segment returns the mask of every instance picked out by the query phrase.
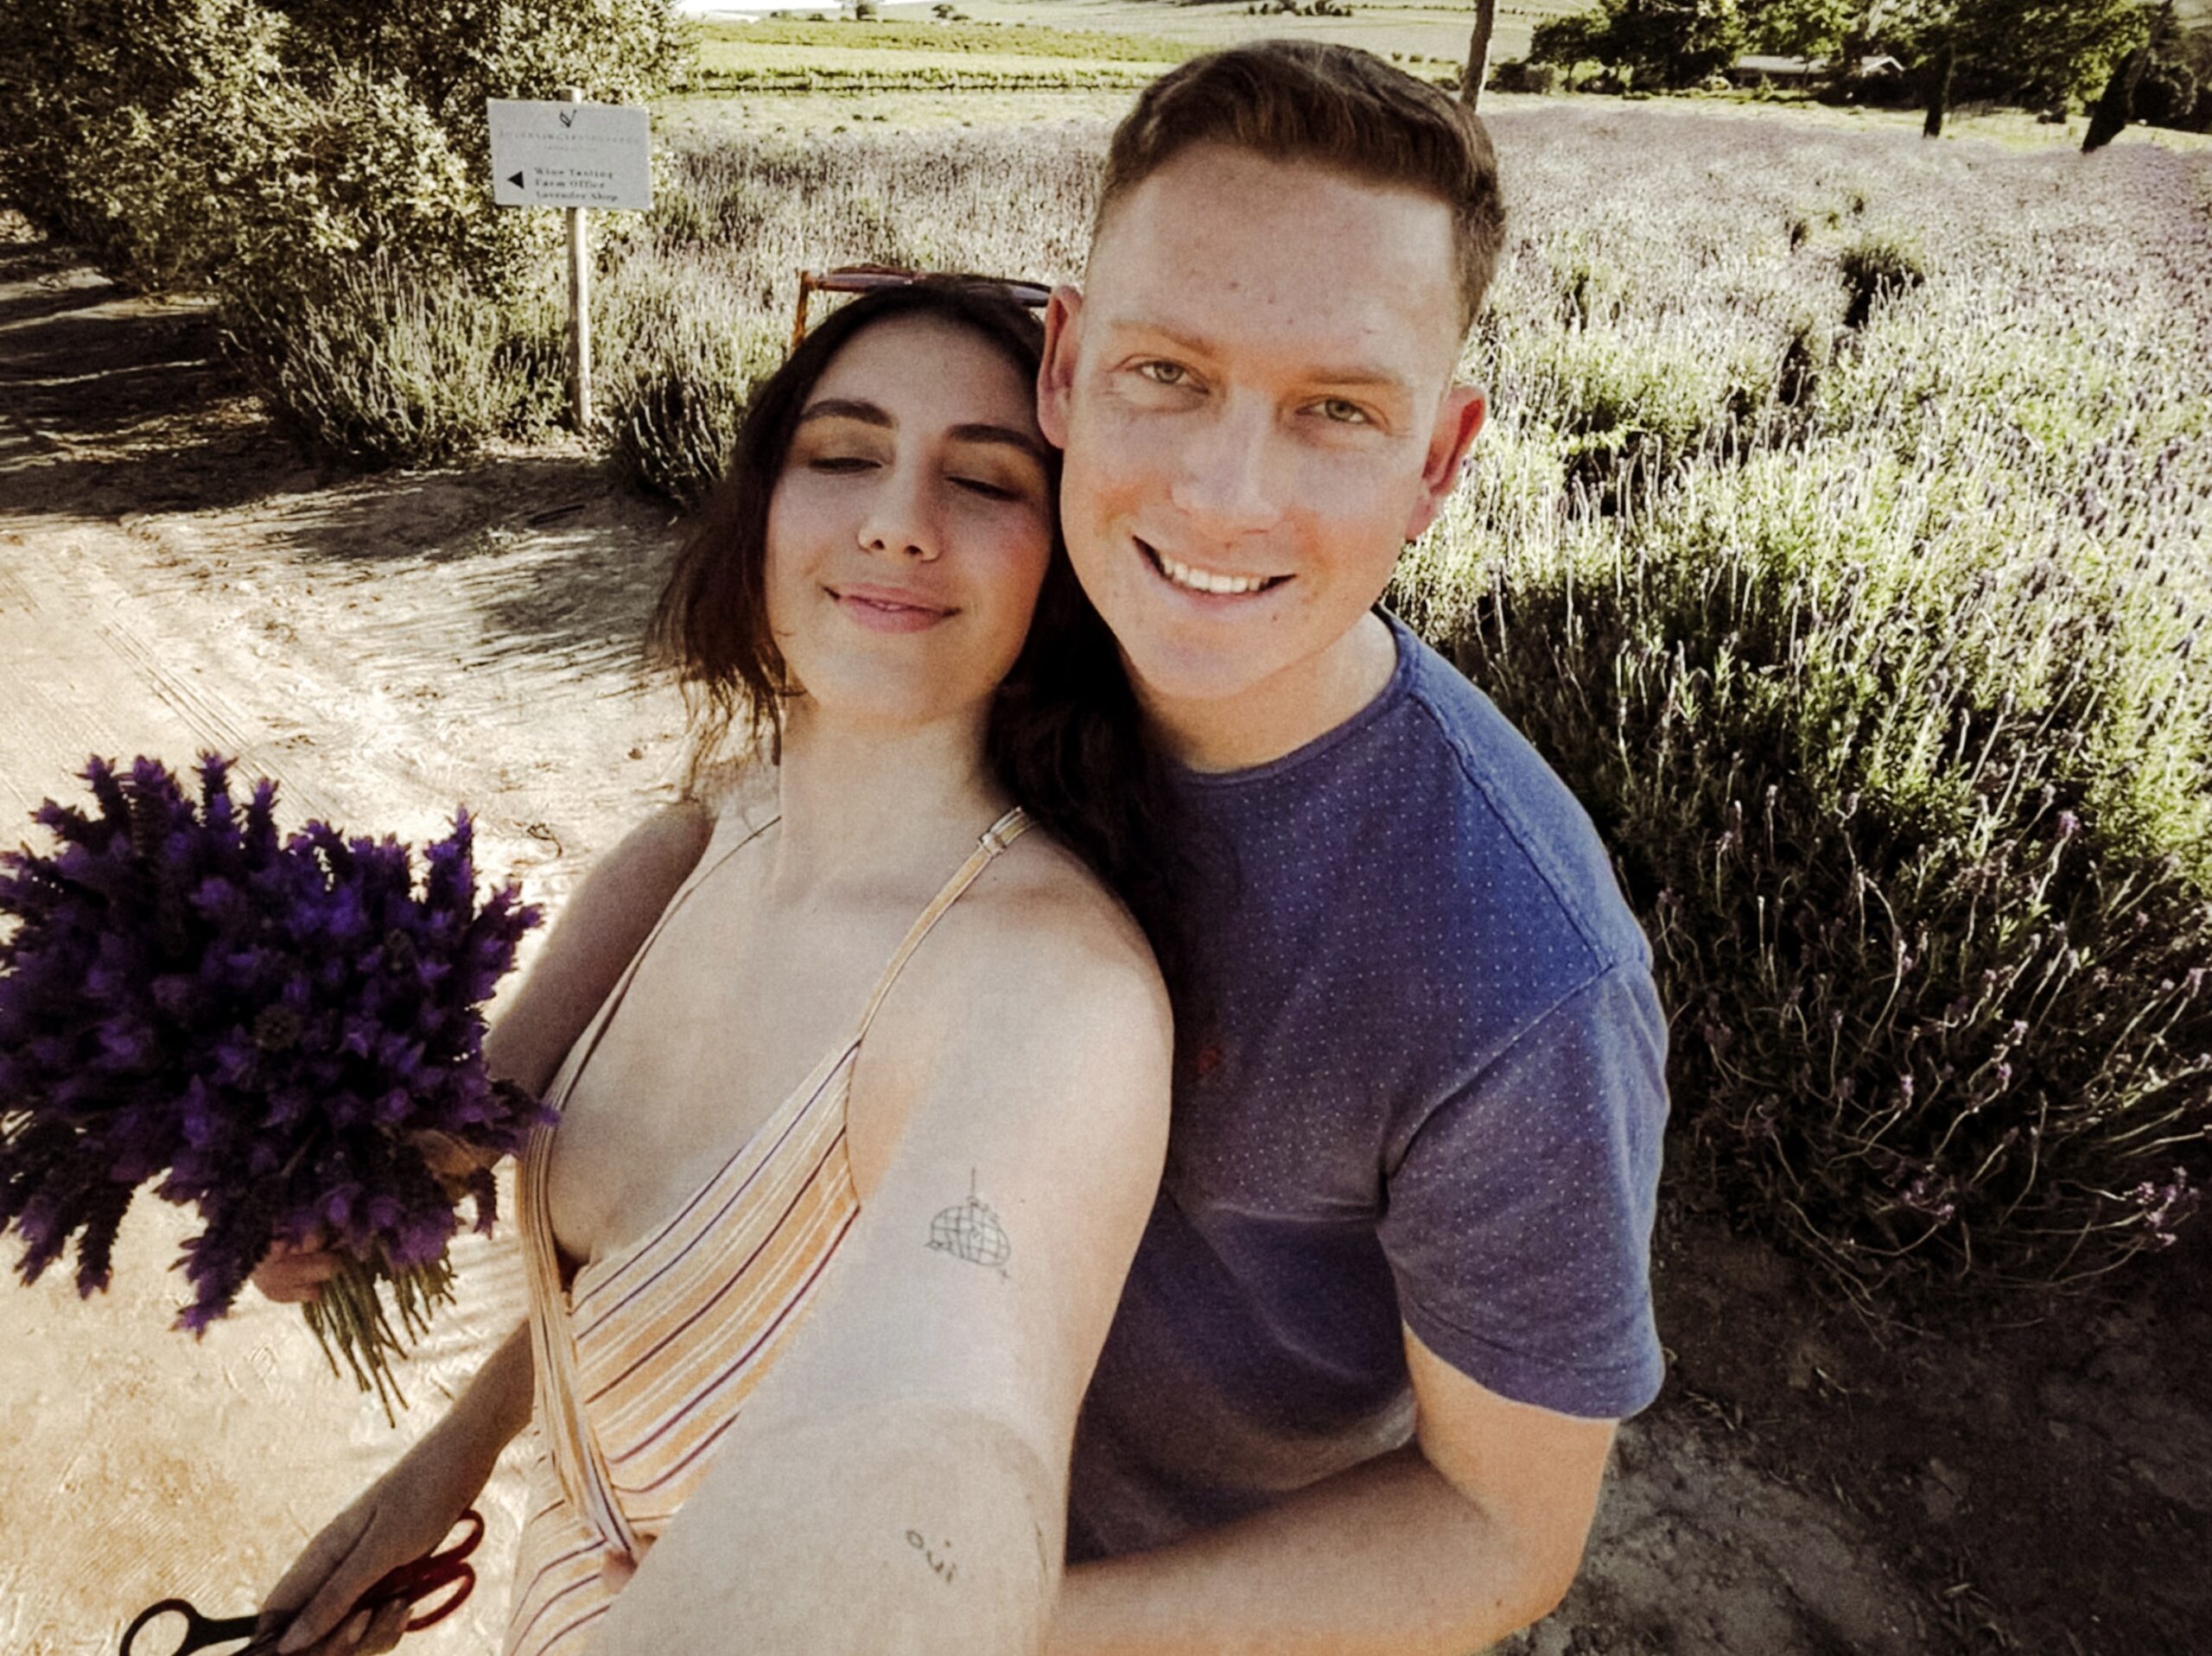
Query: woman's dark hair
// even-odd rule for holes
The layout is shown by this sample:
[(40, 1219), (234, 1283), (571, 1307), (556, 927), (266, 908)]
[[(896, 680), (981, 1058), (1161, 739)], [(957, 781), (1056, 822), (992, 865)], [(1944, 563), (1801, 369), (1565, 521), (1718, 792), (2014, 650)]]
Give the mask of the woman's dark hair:
[[(1042, 324), (997, 284), (956, 277), (930, 277), (857, 296), (823, 320), (750, 397), (728, 465), (685, 534), (649, 627), (651, 653), (674, 670), (693, 713), (684, 791), (696, 794), (708, 775), (728, 763), (735, 726), (753, 752), (779, 757), (785, 665), (768, 625), (765, 572), (769, 505), (803, 407), (841, 349), (866, 327), (896, 318), (921, 315), (963, 327), (1000, 351), (1027, 379), (1034, 380), (1044, 347)], [(1112, 635), (1077, 582), (1057, 529), (1058, 454), (1048, 450), (1047, 479), (1056, 521), (1051, 559), (1025, 646), (998, 691), (987, 732), (987, 752), (1002, 784), (1038, 822), (1090, 865), (1124, 900), (1144, 927), (1165, 970), (1175, 956), (1168, 890), (1169, 800), (1163, 765), (1143, 737), (1139, 709)]]

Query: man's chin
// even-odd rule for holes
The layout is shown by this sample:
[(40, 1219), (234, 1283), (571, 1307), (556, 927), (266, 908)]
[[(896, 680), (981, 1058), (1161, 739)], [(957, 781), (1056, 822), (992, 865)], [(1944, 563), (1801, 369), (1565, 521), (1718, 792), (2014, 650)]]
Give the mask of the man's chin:
[(1141, 653), (1123, 648), (1123, 657), (1141, 705), (1153, 720), (1173, 728), (1190, 721), (1211, 721), (1230, 714), (1286, 664), (1224, 657), (1224, 651), (1190, 648), (1153, 649)]

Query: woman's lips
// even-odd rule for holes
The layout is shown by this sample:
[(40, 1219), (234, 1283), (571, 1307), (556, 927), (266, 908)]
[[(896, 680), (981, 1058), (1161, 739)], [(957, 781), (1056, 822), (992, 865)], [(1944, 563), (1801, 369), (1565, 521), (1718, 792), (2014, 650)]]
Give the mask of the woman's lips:
[(879, 587), (858, 586), (829, 589), (842, 613), (869, 630), (886, 632), (910, 632), (925, 630), (950, 618), (957, 610), (932, 603), (912, 593)]

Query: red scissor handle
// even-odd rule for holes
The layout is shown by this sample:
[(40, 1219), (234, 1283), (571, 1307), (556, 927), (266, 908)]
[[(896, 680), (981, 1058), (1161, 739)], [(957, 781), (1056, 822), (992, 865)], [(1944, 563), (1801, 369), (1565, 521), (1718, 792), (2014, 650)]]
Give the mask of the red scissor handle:
[(377, 1581), (356, 1601), (357, 1608), (376, 1608), (402, 1599), (416, 1602), (432, 1596), (449, 1587), (455, 1589), (432, 1608), (416, 1616), (406, 1624), (410, 1632), (427, 1627), (451, 1614), (468, 1596), (476, 1579), (473, 1567), (464, 1561), (481, 1540), (486, 1527), (480, 1513), (472, 1508), (464, 1513), (456, 1526), (463, 1532), (460, 1541), (396, 1568)]
[(417, 1611), (405, 1624), (405, 1631), (418, 1631), (442, 1621), (456, 1610), (470, 1594), (475, 1581), (475, 1575), (472, 1566), (463, 1564), (454, 1566), (455, 1572), (448, 1580), (454, 1590), (441, 1602), (428, 1609)]

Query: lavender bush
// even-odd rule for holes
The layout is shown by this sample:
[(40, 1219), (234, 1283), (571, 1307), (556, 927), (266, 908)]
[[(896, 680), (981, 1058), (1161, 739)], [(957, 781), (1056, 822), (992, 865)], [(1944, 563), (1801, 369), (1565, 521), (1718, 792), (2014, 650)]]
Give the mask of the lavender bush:
[[(390, 1357), (404, 1355), (378, 1295), (386, 1284), (403, 1329), (419, 1336), (430, 1303), (448, 1296), (445, 1256), (461, 1195), (473, 1196), (477, 1228), (489, 1231), (496, 1206), (488, 1159), (519, 1150), (539, 1107), (520, 1090), (486, 1077), (481, 1009), (537, 914), (511, 885), (476, 904), (469, 818), (426, 850), (419, 893), (408, 847), (311, 824), (280, 841), (272, 782), (260, 781), (241, 811), (229, 793), (227, 761), (204, 755), (196, 803), (162, 765), (140, 758), (125, 776), (97, 758), (86, 769), (98, 814), (48, 802), (35, 814), (59, 848), (0, 853), (0, 911), (16, 923), (0, 945), (0, 1228), (11, 1225), (23, 1246), (21, 1275), (35, 1281), (75, 1238), (79, 1292), (105, 1289), (118, 1227), (138, 1186), (158, 1177), (157, 1196), (195, 1206), (205, 1224), (181, 1262), (194, 1292), (178, 1324), (197, 1334), (225, 1312), (271, 1242), (327, 1235), (349, 1262), (308, 1317), (318, 1335), (391, 1409)], [(480, 1161), (465, 1177), (440, 1173), (454, 1142)]]
[[(2171, 1241), (2212, 1169), (2212, 156), (2120, 145), (2094, 157), (1923, 143), (1913, 135), (1599, 105), (1496, 114), (1512, 237), (1465, 369), (1491, 390), (1493, 414), (1459, 496), (1402, 567), (1390, 601), (1526, 728), (1600, 821), (1656, 947), (1675, 1025), (1673, 1190), (1807, 1252), (1861, 1302), (1897, 1310), (1928, 1290), (2076, 1280)], [(634, 473), (683, 498), (718, 453), (697, 411), (729, 428), (741, 400), (734, 351), (706, 351), (666, 320), (666, 295), (685, 293), (718, 339), (780, 338), (798, 268), (866, 257), (1064, 279), (1078, 271), (1103, 127), (851, 136), (699, 148), (677, 157), (654, 212), (608, 259), (604, 335), (672, 416), (632, 420), (623, 437)]]
[[(1674, 1190), (1799, 1247), (1860, 1302), (1891, 1312), (1946, 1289), (2082, 1280), (2171, 1243), (2212, 1170), (2212, 683), (2202, 657), (2212, 603), (2211, 160), (2137, 147), (2094, 162), (1666, 116), (1547, 116), (1493, 122), (1517, 183), (1518, 233), (1471, 366), (1497, 401), (1469, 488), (1402, 569), (1393, 599), (1529, 732), (1599, 820), (1654, 941), (1674, 1021)], [(1666, 463), (1591, 475), (1592, 435), (1659, 447)]]

